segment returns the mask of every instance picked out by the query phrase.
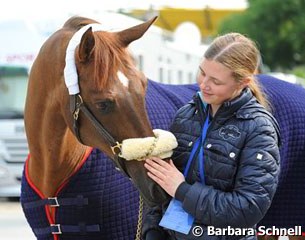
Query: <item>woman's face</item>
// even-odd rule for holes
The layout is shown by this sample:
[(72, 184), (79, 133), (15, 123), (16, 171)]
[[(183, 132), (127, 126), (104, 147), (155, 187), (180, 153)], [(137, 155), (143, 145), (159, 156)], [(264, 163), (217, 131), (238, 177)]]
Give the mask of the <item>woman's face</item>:
[(233, 77), (232, 71), (228, 68), (222, 64), (215, 61), (211, 60), (204, 59), (199, 67), (199, 72), (197, 77), (197, 81), (199, 86), (202, 93), (203, 99), (206, 103), (211, 104), (212, 108), (217, 111), (217, 110), (223, 102), (234, 98), (239, 95), (242, 89), (245, 85), (237, 82)]

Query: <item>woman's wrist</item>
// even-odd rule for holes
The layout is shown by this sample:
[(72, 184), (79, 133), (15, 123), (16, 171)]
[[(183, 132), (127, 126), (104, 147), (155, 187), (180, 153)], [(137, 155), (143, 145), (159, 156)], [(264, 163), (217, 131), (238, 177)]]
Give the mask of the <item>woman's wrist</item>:
[(181, 183), (178, 187), (175, 193), (175, 198), (178, 200), (182, 202), (184, 199), (186, 194), (191, 186), (191, 185), (184, 181), (184, 182)]

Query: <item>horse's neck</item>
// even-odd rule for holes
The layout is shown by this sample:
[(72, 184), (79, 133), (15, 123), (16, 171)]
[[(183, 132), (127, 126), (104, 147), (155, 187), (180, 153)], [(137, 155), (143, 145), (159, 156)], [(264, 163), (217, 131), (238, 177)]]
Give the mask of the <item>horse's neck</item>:
[[(76, 169), (86, 153), (86, 152), (90, 150), (87, 146), (80, 144), (72, 133), (67, 127), (64, 120), (57, 114), (43, 113), (48, 115), (48, 117), (44, 117), (44, 122), (40, 122), (40, 126), (35, 125), (36, 129), (41, 129), (41, 134), (34, 138), (29, 139), (30, 154), (31, 156), (29, 162), (29, 175), (32, 181), (36, 186), (46, 197), (54, 195), (61, 183), (63, 183)], [(55, 126), (51, 128), (50, 126)]]

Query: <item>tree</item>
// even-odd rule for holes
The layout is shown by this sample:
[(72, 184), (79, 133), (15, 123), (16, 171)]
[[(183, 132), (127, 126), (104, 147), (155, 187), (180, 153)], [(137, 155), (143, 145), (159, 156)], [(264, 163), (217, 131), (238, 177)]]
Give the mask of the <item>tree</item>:
[(305, 64), (305, 1), (301, 0), (287, 0), (283, 1), (275, 0), (249, 0), (249, 7), (242, 13), (238, 15), (232, 15), (221, 23), (219, 30), (219, 33), (224, 33), (234, 31), (240, 32), (248, 36), (257, 42), (261, 52), (264, 63), (268, 65), (271, 69), (275, 69), (279, 68), (284, 69), (289, 69), (297, 65)]

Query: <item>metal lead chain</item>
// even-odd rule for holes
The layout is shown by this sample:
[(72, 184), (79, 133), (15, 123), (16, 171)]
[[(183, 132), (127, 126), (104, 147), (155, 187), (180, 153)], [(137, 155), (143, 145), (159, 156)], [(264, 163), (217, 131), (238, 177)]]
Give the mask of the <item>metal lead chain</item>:
[(141, 194), (139, 194), (139, 207), (138, 218), (137, 227), (135, 240), (141, 240), (141, 232), (142, 228), (143, 216), (143, 197), (142, 199)]

